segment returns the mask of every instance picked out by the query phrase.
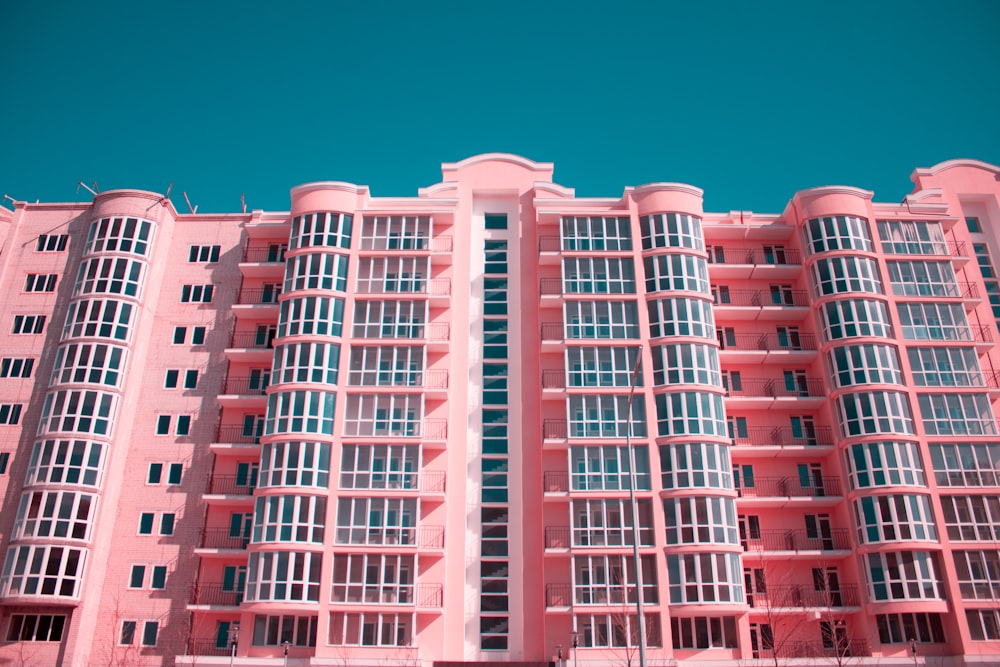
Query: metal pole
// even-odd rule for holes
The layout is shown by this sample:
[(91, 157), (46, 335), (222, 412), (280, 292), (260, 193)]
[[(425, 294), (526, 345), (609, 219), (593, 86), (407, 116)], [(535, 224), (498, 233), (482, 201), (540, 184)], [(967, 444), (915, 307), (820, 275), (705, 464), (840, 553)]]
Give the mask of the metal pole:
[[(639, 655), (640, 667), (646, 667), (645, 644), (645, 625), (643, 607), (643, 579), (639, 553), (640, 532), (638, 506), (635, 493), (637, 479), (635, 454), (631, 436), (632, 424), (633, 401), (641, 364), (642, 352), (642, 345), (636, 348), (637, 353), (627, 405), (626, 442), (630, 465), (629, 484), (629, 494), (632, 514), (633, 552), (633, 563), (636, 579), (636, 603), (639, 645)], [(627, 575), (624, 584), (627, 600)]]
[(230, 659), (230, 667), (233, 667), (239, 638), (239, 633), (240, 627), (238, 623), (231, 623), (229, 630), (231, 648)]
[(283, 667), (287, 667), (288, 663), (288, 652), (290, 644), (289, 640), (282, 641), (283, 651)]
[(578, 667), (577, 664), (577, 650), (579, 642), (579, 632), (572, 632), (572, 639), (573, 659), (574, 667)]
[(917, 656), (917, 644), (916, 640), (911, 638), (910, 643), (911, 653), (913, 657), (913, 662), (915, 667), (917, 667), (918, 663)]

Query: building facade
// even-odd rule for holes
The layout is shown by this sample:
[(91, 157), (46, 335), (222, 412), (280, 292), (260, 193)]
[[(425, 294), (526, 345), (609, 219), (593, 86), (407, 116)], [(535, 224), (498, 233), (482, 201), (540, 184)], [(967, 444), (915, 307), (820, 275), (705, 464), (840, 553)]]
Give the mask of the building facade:
[(1000, 277), (1000, 168), (962, 159), (914, 172), (915, 191), (898, 204), (874, 203), (871, 192), (837, 185), (798, 192), (780, 214), (705, 213), (698, 188), (670, 182), (629, 188), (618, 198), (581, 198), (552, 180), (553, 166), (492, 153), (443, 166), (443, 181), (409, 198), (374, 198), (365, 187), (330, 181), (293, 188), (290, 213), (180, 214), (162, 195), (126, 190), (98, 193), (91, 202), (0, 207), (0, 493), (0, 659), (16, 665), (420, 665), (495, 662), (637, 665), (640, 631), (650, 665), (911, 664), (1000, 664), (1000, 440), (993, 404), (1000, 396)]

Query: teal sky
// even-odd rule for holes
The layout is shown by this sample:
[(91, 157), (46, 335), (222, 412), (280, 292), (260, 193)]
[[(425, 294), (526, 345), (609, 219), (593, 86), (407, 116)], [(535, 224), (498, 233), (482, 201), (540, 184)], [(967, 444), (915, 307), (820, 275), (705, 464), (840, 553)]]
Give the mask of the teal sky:
[(555, 180), (585, 196), (619, 196), (626, 185), (679, 180), (705, 189), (707, 210), (780, 212), (796, 189), (842, 183), (875, 190), (878, 201), (899, 201), (911, 188), (911, 170), (961, 156), (1000, 164), (1000, 3), (989, 0), (778, 2), (614, 2), (522, 0), (432, 2), (106, 2), (8, 0), (0, 4), (0, 132), (0, 191), (21, 200), (72, 201), (90, 197), (76, 182), (164, 191), (171, 181), (177, 209), (186, 210), (181, 191), (204, 211), (238, 211), (243, 191), (249, 208), (287, 210), (289, 187), (308, 181), (341, 180), (370, 185), (374, 195), (409, 195), (440, 179), (440, 164), (493, 150), (555, 163)]

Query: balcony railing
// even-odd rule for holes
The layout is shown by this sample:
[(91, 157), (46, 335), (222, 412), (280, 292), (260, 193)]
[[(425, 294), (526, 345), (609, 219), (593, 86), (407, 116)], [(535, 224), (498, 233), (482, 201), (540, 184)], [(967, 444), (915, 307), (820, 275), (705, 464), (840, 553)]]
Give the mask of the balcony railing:
[(360, 294), (383, 294), (403, 296), (415, 294), (428, 294), (432, 296), (447, 296), (451, 294), (451, 280), (446, 278), (429, 280), (422, 278), (401, 278), (393, 280), (384, 278), (371, 280), (358, 281), (356, 292)]
[(791, 477), (757, 477), (753, 479), (753, 486), (748, 486), (745, 481), (737, 490), (741, 498), (811, 497), (815, 498), (831, 496), (837, 497), (841, 495), (840, 478), (824, 476), (822, 477), (809, 477), (810, 486), (802, 486), (800, 478)]
[(414, 605), (418, 607), (433, 608), (440, 608), (443, 603), (443, 584), (433, 584), (367, 585), (336, 583), (332, 584), (333, 594), (333, 603), (363, 605), (367, 604), (390, 605)]
[(539, 237), (539, 252), (561, 252), (561, 238), (558, 236), (553, 236), (547, 235)]
[(720, 350), (772, 351), (817, 351), (816, 337), (811, 334), (788, 334), (780, 335), (775, 333), (753, 334), (728, 334), (724, 333), (719, 336)]
[(778, 292), (771, 292), (767, 290), (730, 290), (726, 292), (717, 292), (714, 296), (714, 304), (719, 307), (799, 307), (808, 305), (808, 293), (804, 290), (782, 290)]
[(965, 242), (949, 241), (888, 241), (882, 240), (881, 246), (885, 255), (907, 255), (941, 257), (969, 257)]
[[(556, 583), (546, 585), (546, 607), (567, 607), (573, 605), (618, 606), (625, 604), (635, 604), (635, 583), (631, 582), (626, 586), (613, 582), (608, 586), (598, 586), (592, 587), (577, 585), (575, 592), (571, 584)], [(648, 604), (658, 604), (658, 593), (657, 586), (650, 584), (643, 584), (643, 603)]]
[(898, 297), (905, 298), (959, 298), (965, 300), (980, 300), (978, 284), (969, 282), (952, 282), (931, 284), (906, 282), (907, 283), (892, 283), (893, 294)]
[(841, 584), (839, 588), (827, 590), (815, 590), (814, 585), (802, 585), (768, 586), (765, 592), (747, 593), (748, 605), (753, 608), (830, 608), (853, 607), (861, 605), (857, 586), (852, 584)]
[(242, 550), (246, 548), (250, 541), (250, 535), (233, 535), (231, 529), (223, 527), (224, 528), (205, 528), (202, 532), (202, 538), (200, 542), (200, 547), (205, 548)]
[(336, 543), (341, 545), (354, 546), (374, 545), (379, 546), (396, 546), (441, 549), (444, 545), (444, 526), (392, 527), (379, 526), (375, 527), (351, 526), (336, 526)]
[(223, 393), (234, 395), (264, 395), (268, 386), (268, 379), (258, 376), (256, 377), (235, 377), (227, 378), (224, 387)]
[(403, 387), (422, 387), (432, 389), (448, 389), (448, 371), (443, 369), (423, 370), (378, 370), (350, 371), (348, 379), (348, 386), (357, 387), (376, 387), (380, 386)]
[(851, 546), (848, 530), (842, 529), (835, 529), (825, 536), (812, 537), (804, 530), (761, 530), (759, 537), (749, 537), (740, 540), (746, 551), (814, 551), (849, 550)]
[(253, 495), (255, 487), (255, 480), (251, 480), (245, 475), (212, 474), (210, 478), (209, 483), (209, 489), (208, 493), (214, 495)]
[(780, 249), (766, 250), (762, 247), (744, 247), (714, 246), (708, 249), (709, 264), (738, 265), (763, 265), (767, 266), (794, 265), (801, 265), (801, 253), (795, 249)]
[[(771, 649), (762, 648), (758, 651), (754, 651), (754, 657), (772, 662), (776, 655), (779, 659), (790, 658), (828, 658), (835, 661), (831, 664), (837, 664), (836, 658), (840, 658), (841, 665), (846, 663), (846, 658), (871, 656), (871, 647), (865, 639), (843, 639), (838, 641), (836, 645), (825, 646), (822, 641), (792, 641), (784, 642), (778, 647)], [(832, 637), (829, 644), (833, 644)]]
[(193, 638), (188, 640), (187, 651), (187, 655), (196, 656), (212, 656), (221, 657), (230, 656), (231, 648), (224, 643), (220, 647), (218, 639), (197, 639)]
[(283, 263), (285, 254), (287, 247), (283, 244), (271, 244), (267, 245), (260, 245), (248, 246), (245, 251), (242, 261), (246, 263)]
[(546, 526), (544, 532), (545, 548), (569, 548), (571, 544), (571, 529), (567, 526)]
[(560, 370), (543, 370), (542, 375), (542, 387), (545, 389), (560, 389), (565, 388), (566, 384), (564, 371)]
[(413, 235), (409, 236), (397, 236), (387, 237), (363, 236), (360, 240), (360, 251), (414, 252), (450, 253), (453, 249), (453, 237), (449, 235), (430, 237), (423, 235)]
[[(544, 532), (545, 549), (577, 547), (583, 547), (622, 548), (631, 547), (633, 539), (633, 531), (630, 525), (591, 529), (587, 528), (574, 528), (563, 526), (546, 526)], [(641, 547), (651, 547), (654, 543), (652, 527), (641, 525), (639, 529), (639, 539)]]
[(544, 341), (562, 341), (564, 338), (564, 327), (562, 323), (545, 322), (541, 326), (541, 339)]
[(239, 294), (238, 304), (245, 305), (277, 304), (281, 291), (280, 287), (272, 288), (242, 288)]
[(730, 379), (726, 395), (733, 398), (744, 397), (821, 397), (825, 395), (823, 383), (820, 379), (795, 379), (791, 382), (780, 379), (754, 378), (741, 378), (739, 384), (735, 383)]
[(248, 349), (263, 349), (272, 348), (274, 336), (272, 332), (240, 331), (235, 331), (232, 337), (231, 348)]
[(379, 324), (371, 323), (354, 325), (353, 336), (357, 338), (372, 340), (425, 340), (435, 342), (448, 342), (450, 334), (450, 323), (397, 322), (393, 324)]
[(349, 416), (345, 422), (344, 429), (344, 435), (354, 437), (405, 437), (433, 439), (445, 439), (447, 435), (447, 419), (429, 419), (409, 421), (387, 419), (382, 421), (367, 420)]
[(243, 591), (235, 588), (231, 585), (227, 586), (222, 584), (199, 584), (192, 589), (191, 604), (202, 605), (212, 605), (236, 607), (240, 605), (243, 601)]
[(238, 423), (233, 425), (220, 425), (217, 432), (215, 442), (223, 443), (244, 444), (259, 444), (261, 436), (260, 433), (256, 432), (252, 429), (248, 429)]
[(544, 492), (549, 493), (563, 493), (568, 491), (569, 487), (569, 474), (565, 471), (546, 471), (543, 475), (543, 482)]
[(816, 446), (830, 447), (833, 442), (832, 431), (831, 427), (813, 427), (807, 430), (803, 429), (794, 430), (790, 427), (751, 427), (746, 429), (746, 433), (737, 433), (733, 440), (733, 444), (738, 447), (751, 446)]

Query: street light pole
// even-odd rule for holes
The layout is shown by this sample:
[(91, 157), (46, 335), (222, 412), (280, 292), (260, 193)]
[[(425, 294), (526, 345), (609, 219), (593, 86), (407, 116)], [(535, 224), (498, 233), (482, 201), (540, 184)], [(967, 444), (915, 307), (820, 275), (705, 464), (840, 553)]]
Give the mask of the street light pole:
[[(626, 431), (626, 444), (629, 457), (630, 470), (629, 475), (629, 493), (632, 516), (633, 556), (633, 564), (636, 580), (636, 604), (639, 646), (639, 657), (640, 667), (646, 667), (645, 642), (645, 624), (643, 606), (643, 579), (639, 551), (640, 532), (638, 506), (635, 493), (637, 478), (635, 452), (631, 437), (632, 427), (633, 401), (639, 376), (643, 347), (639, 345), (636, 349), (636, 358), (632, 376), (627, 406)], [(624, 586), (627, 600), (627, 577)]]
[(283, 667), (287, 667), (288, 663), (288, 652), (290, 643), (287, 639), (282, 642), (283, 650)]
[(239, 623), (230, 623), (229, 632), (229, 636), (231, 648), (230, 655), (230, 667), (233, 667), (239, 638), (240, 627)]
[(910, 641), (910, 646), (911, 652), (913, 659), (914, 666), (917, 667), (918, 663), (917, 656), (917, 644), (916, 640), (911, 638)]
[(573, 659), (574, 667), (577, 667), (577, 650), (579, 643), (579, 633), (574, 631), (571, 635), (572, 639)]

